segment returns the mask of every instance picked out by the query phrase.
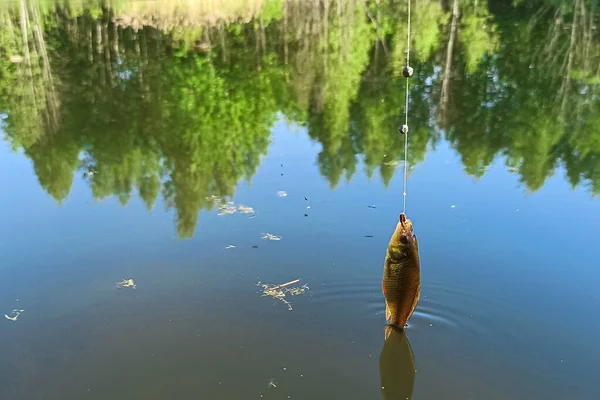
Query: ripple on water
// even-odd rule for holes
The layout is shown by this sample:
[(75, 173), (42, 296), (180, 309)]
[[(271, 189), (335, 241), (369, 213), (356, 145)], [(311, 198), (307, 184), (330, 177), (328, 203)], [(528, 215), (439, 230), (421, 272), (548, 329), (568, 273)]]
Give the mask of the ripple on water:
[[(448, 282), (430, 281), (422, 282), (421, 297), (418, 306), (407, 327), (415, 330), (433, 327), (439, 329), (450, 330), (457, 333), (485, 337), (484, 336), (508, 339), (511, 334), (511, 317), (504, 312), (500, 303), (493, 301), (492, 295), (486, 296), (469, 289)], [(385, 315), (385, 305), (381, 287), (381, 280), (374, 278), (355, 278), (328, 282), (314, 291), (314, 301), (321, 307), (335, 309), (345, 308), (367, 315), (375, 315), (383, 319)]]

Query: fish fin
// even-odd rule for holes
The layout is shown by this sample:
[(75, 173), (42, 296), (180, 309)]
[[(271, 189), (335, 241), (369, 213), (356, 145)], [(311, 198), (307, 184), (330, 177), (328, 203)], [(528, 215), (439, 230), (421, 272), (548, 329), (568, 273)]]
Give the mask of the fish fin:
[(417, 289), (417, 293), (415, 297), (414, 301), (412, 305), (411, 310), (408, 316), (407, 321), (408, 323), (408, 319), (410, 319), (415, 311), (419, 302), (420, 298), (420, 297), (421, 286), (420, 283)]
[[(391, 317), (391, 312), (388, 305), (387, 300), (386, 298), (386, 321), (389, 321)], [(382, 282), (382, 291), (384, 295), (385, 298), (386, 294), (385, 282)]]

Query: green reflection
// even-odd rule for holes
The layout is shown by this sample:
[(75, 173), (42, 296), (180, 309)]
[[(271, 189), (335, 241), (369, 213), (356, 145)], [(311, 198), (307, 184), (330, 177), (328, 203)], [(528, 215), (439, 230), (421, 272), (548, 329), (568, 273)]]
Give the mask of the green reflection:
[[(0, 111), (5, 117), (2, 124), (5, 139), (31, 159), (42, 187), (59, 202), (67, 198), (76, 173), (83, 173), (97, 199), (116, 195), (124, 206), (136, 190), (150, 211), (160, 195), (176, 212), (179, 237), (193, 236), (200, 210), (214, 208), (214, 198), (232, 196), (240, 179), (251, 180), (268, 148), (271, 128), (279, 117), (306, 127), (309, 136), (323, 146), (316, 160), (323, 175), (334, 189), (342, 178), (351, 179), (362, 159), (369, 178), (377, 172), (387, 186), (403, 158), (403, 141), (396, 129), (403, 122), (405, 81), (401, 75), (406, 49), (406, 1), (400, 0), (359, 1), (347, 0), (305, 2), (298, 0), (132, 2), (128, 1), (17, 1), (0, 7)], [(412, 166), (423, 162), (428, 149), (444, 138), (460, 155), (467, 174), (480, 178), (499, 155), (529, 191), (536, 191), (562, 165), (572, 186), (586, 185), (594, 196), (600, 192), (600, 115), (598, 111), (600, 76), (599, 10), (593, 0), (548, 1), (422, 0), (413, 4), (412, 64), (416, 72), (411, 84), (409, 161)]]

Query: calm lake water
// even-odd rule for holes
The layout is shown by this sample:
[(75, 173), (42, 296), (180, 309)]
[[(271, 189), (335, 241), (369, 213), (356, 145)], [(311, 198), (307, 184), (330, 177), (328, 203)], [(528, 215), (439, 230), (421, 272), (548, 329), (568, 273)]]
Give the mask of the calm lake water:
[[(319, 0), (38, 2), (21, 0), (0, 3), (0, 313), (0, 399), (28, 399), (595, 399), (600, 398), (600, 277), (597, 246), (600, 233), (600, 147), (600, 10), (593, 0), (537, 0), (522, 2), (482, 0), (413, 1), (411, 59), (415, 72), (410, 88), (407, 215), (415, 225), (421, 252), (422, 296), (406, 331), (384, 340), (385, 308), (381, 284), (386, 247), (402, 209), (404, 142), (397, 129), (404, 121), (406, 1)], [(298, 279), (309, 289), (281, 301), (263, 294), (262, 284), (280, 284)], [(121, 279), (134, 279), (136, 288), (116, 288)]]

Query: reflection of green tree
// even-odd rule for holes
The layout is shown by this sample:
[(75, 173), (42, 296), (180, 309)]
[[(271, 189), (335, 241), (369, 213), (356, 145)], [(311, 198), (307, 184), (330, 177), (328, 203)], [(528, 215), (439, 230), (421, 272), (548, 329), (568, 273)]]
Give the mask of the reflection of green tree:
[[(171, 199), (178, 213), (178, 231), (183, 236), (190, 236), (194, 229), (199, 209), (211, 207), (211, 201), (208, 196), (231, 196), (238, 180), (242, 177), (249, 179), (253, 176), (260, 162), (260, 155), (266, 153), (270, 128), (275, 121), (277, 107), (271, 89), (269, 66), (263, 63), (263, 73), (259, 74), (252, 66), (244, 69), (236, 65), (216, 67), (210, 59), (194, 56), (175, 59), (167, 69), (165, 77), (168, 83), (169, 91), (163, 99), (163, 114), (167, 120), (167, 126), (173, 125), (176, 136), (168, 130), (163, 133), (160, 144), (164, 152), (166, 168), (171, 172), (172, 192), (168, 193), (167, 200)], [(238, 56), (245, 57), (241, 51)]]
[[(48, 138), (34, 140), (24, 150), (32, 159), (42, 186), (59, 201), (67, 197), (76, 167), (81, 166), (96, 198), (116, 195), (124, 206), (136, 187), (149, 210), (154, 205), (163, 181), (166, 204), (176, 208), (179, 236), (188, 237), (193, 234), (199, 210), (213, 207), (213, 196), (231, 196), (239, 178), (251, 179), (259, 165), (260, 155), (266, 152), (270, 127), (275, 122), (277, 107), (272, 88), (280, 85), (279, 70), (271, 67), (275, 59), (265, 56), (260, 73), (253, 65), (257, 55), (244, 44), (247, 38), (241, 34), (231, 38), (230, 51), (235, 50), (235, 62), (222, 62), (219, 53), (202, 55), (186, 50), (152, 28), (136, 31), (111, 24), (109, 14), (72, 16), (62, 9), (57, 21), (58, 29), (47, 30), (46, 35), (54, 45), (58, 55), (56, 65), (65, 84), (60, 93), (64, 108), (61, 129)], [(85, 155), (81, 164), (77, 156), (83, 151)]]
[[(598, 36), (582, 16), (591, 14), (582, 0), (574, 0), (575, 10), (564, 1), (559, 8), (544, 6), (536, 10), (535, 18), (523, 20), (516, 11), (497, 19), (500, 26), (502, 47), (495, 54), (486, 56), (475, 73), (469, 72), (468, 59), (457, 67), (466, 71), (453, 81), (455, 112), (448, 137), (461, 156), (467, 172), (478, 176), (482, 175), (498, 153), (504, 154), (508, 165), (521, 176), (522, 183), (531, 191), (538, 190), (563, 162), (573, 186), (585, 179), (591, 183), (592, 193), (598, 193), (598, 171), (600, 164), (598, 141), (600, 134), (595, 111), (598, 107), (596, 75), (600, 51)], [(564, 29), (569, 22), (571, 29)], [(587, 71), (575, 74), (571, 71)]]
[[(43, 20), (41, 15), (42, 11), (37, 3), (30, 4), (22, 0), (11, 14), (5, 11), (0, 13), (0, 22), (2, 27), (0, 31), (0, 109), (7, 111), (7, 119), (4, 131), (15, 147), (31, 145), (43, 136), (45, 132), (51, 133), (56, 130), (59, 122), (59, 105), (55, 87), (56, 81), (49, 60), (47, 45), (42, 34), (43, 30), (49, 27), (47, 22)], [(21, 62), (13, 63), (9, 59), (13, 56), (21, 56)]]
[[(387, 186), (404, 157), (403, 138), (397, 131), (404, 118), (405, 79), (401, 76), (406, 47), (406, 2), (395, 0), (367, 2), (356, 0), (306, 2), (273, 0), (254, 11), (235, 5), (255, 17), (245, 24), (229, 14), (224, 22), (209, 16), (188, 27), (171, 27), (169, 20), (151, 20), (142, 12), (139, 19), (153, 25), (133, 29), (114, 10), (136, 11), (124, 3), (114, 7), (48, 6), (23, 1), (0, 12), (0, 112), (6, 113), (3, 130), (15, 149), (21, 148), (32, 161), (41, 185), (59, 202), (68, 196), (76, 170), (84, 172), (96, 199), (116, 195), (124, 206), (136, 189), (149, 211), (160, 195), (176, 211), (179, 236), (192, 236), (201, 210), (214, 207), (214, 196), (231, 197), (240, 178), (251, 179), (268, 147), (270, 128), (279, 116), (307, 127), (309, 136), (323, 145), (316, 162), (332, 188), (344, 177), (350, 180), (362, 158), (369, 178), (378, 171)], [(598, 114), (600, 39), (594, 28), (599, 9), (587, 0), (525, 2), (514, 7), (483, 0), (414, 1), (413, 18), (412, 64), (416, 71), (411, 81), (409, 164), (422, 163), (429, 143), (435, 144), (441, 131), (461, 157), (467, 173), (480, 178), (499, 154), (529, 190), (537, 190), (562, 165), (572, 185), (588, 184), (593, 194), (600, 192), (600, 118)], [(21, 64), (8, 61), (15, 53), (25, 57)]]

